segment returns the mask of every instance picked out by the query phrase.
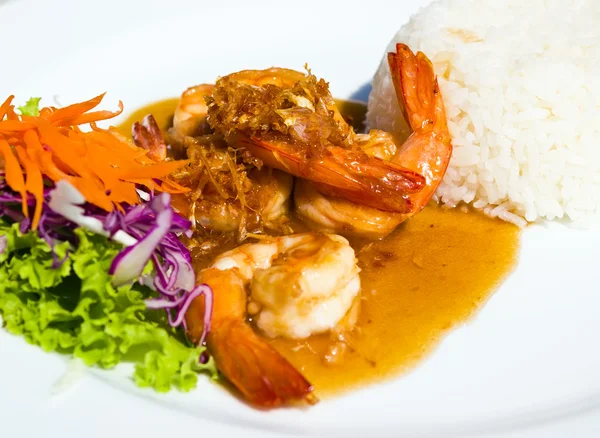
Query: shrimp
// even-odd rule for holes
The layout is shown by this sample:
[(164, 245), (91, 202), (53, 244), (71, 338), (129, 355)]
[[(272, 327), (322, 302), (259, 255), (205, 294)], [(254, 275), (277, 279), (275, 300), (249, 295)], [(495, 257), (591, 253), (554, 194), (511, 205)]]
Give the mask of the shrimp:
[(201, 84), (186, 89), (182, 95), (175, 110), (173, 118), (173, 127), (181, 136), (193, 136), (202, 134), (207, 132), (206, 118), (207, 107), (204, 96), (211, 95), (214, 85), (207, 84)]
[[(359, 270), (354, 252), (347, 240), (340, 236), (320, 233), (306, 233), (268, 239), (257, 243), (243, 245), (217, 257), (211, 266), (199, 272), (198, 281), (212, 287), (214, 299), (211, 328), (207, 336), (207, 345), (219, 370), (251, 403), (264, 407), (276, 406), (297, 400), (316, 401), (311, 384), (257, 333), (252, 328), (246, 320), (246, 314), (250, 313), (259, 330), (268, 337), (280, 336), (297, 339), (332, 330), (343, 320), (357, 298), (360, 290)], [(194, 343), (201, 339), (203, 327), (204, 298), (200, 297), (193, 301), (186, 314), (187, 335)]]
[(330, 232), (379, 238), (388, 234), (406, 219), (421, 211), (429, 201), (437, 189), (448, 166), (452, 149), (441, 93), (431, 63), (421, 51), (415, 56), (406, 45), (398, 44), (395, 53), (388, 53), (388, 61), (396, 93), (406, 119), (413, 132), (404, 143), (398, 143), (392, 134), (374, 130), (360, 138), (363, 150), (370, 154), (376, 154), (386, 160), (419, 173), (426, 178), (426, 186), (421, 191), (409, 195), (414, 209), (406, 214), (391, 213), (355, 204), (344, 199), (324, 196), (310, 182), (302, 182), (296, 185), (294, 197), (299, 215), (312, 224), (314, 228)]
[[(178, 212), (189, 219), (196, 229), (202, 229), (208, 232), (214, 231), (224, 233), (240, 231), (240, 241), (244, 238), (245, 231), (251, 232), (256, 231), (262, 226), (272, 230), (281, 230), (290, 209), (290, 202), (293, 184), (293, 178), (289, 175), (278, 170), (264, 167), (260, 170), (255, 168), (238, 175), (239, 185), (244, 186), (239, 188), (233, 185), (237, 193), (231, 193), (226, 189), (217, 190), (215, 183), (231, 176), (231, 170), (214, 165), (210, 170), (215, 181), (203, 181), (201, 176), (196, 187), (191, 193), (174, 197), (173, 203)], [(215, 155), (228, 153), (224, 150), (218, 151), (213, 151), (212, 157), (206, 157), (212, 161)], [(243, 193), (243, 203), (239, 200)], [(219, 172), (227, 174), (221, 177)], [(178, 174), (173, 178), (178, 181)]]
[(447, 168), (452, 151), (441, 94), (431, 64), (423, 53), (414, 55), (406, 45), (398, 44), (395, 52), (387, 55), (397, 95), (413, 133), (403, 144), (397, 134), (374, 130), (366, 134), (356, 134), (339, 112), (325, 82), (311, 75), (284, 69), (246, 70), (223, 77), (205, 94), (200, 118), (234, 148), (248, 151), (263, 164), (301, 178), (296, 184), (294, 197), (298, 214), (314, 228), (328, 232), (377, 238), (388, 234), (409, 217), (421, 211), (434, 194)]
[[(418, 192), (425, 183), (421, 175), (397, 165), (368, 155), (359, 148), (348, 148), (344, 141), (352, 135), (352, 129), (345, 123), (324, 81), (311, 81), (314, 76), (307, 75), (293, 70), (277, 68), (264, 70), (247, 70), (231, 74), (220, 79), (215, 86), (202, 85), (190, 88), (183, 94), (174, 117), (174, 128), (184, 135), (201, 132), (207, 122), (215, 132), (224, 135), (227, 142), (234, 148), (248, 151), (265, 165), (319, 183), (322, 191), (350, 199), (355, 202), (380, 208), (384, 210), (406, 212), (412, 209), (404, 194)], [(280, 138), (258, 137), (252, 134), (252, 126), (273, 126), (277, 129), (289, 129), (292, 138), (301, 140), (294, 146)], [(321, 142), (326, 141), (322, 148), (310, 146)]]
[[(193, 192), (187, 209), (183, 202), (176, 202), (181, 212), (190, 218), (193, 223), (206, 230), (224, 233), (255, 227), (259, 223), (270, 229), (282, 230), (289, 207), (293, 182), (293, 178), (288, 174), (276, 169), (267, 168), (260, 163), (253, 169), (237, 169), (226, 144), (221, 144), (218, 137), (213, 135), (206, 121), (207, 109), (206, 98), (212, 95), (215, 85), (202, 84), (188, 88), (183, 93), (176, 108), (173, 121), (176, 138), (174, 143), (188, 143), (184, 148), (195, 168), (191, 170), (186, 169), (183, 173), (203, 173), (199, 177), (198, 189)], [(254, 86), (276, 85), (281, 86), (290, 86), (303, 77), (302, 73), (286, 69), (273, 68), (265, 70), (246, 70), (229, 75), (237, 81)], [(198, 141), (201, 136), (208, 137), (208, 142), (203, 143)], [(191, 185), (190, 181), (180, 181), (187, 185)], [(244, 232), (240, 232), (240, 240), (243, 240)], [(197, 137), (196, 140), (185, 137)]]
[[(243, 396), (247, 401), (257, 406), (266, 408), (303, 400), (314, 404), (317, 400), (313, 393), (314, 387), (292, 365), (254, 331), (250, 325), (245, 322), (245, 313), (246, 295), (244, 282), (235, 270), (222, 270), (211, 268), (204, 271), (197, 276), (198, 281), (209, 285), (215, 293), (211, 323), (211, 329), (207, 337), (207, 346), (212, 355), (219, 370), (225, 377)], [(198, 343), (202, 334), (202, 316), (204, 312), (204, 300), (195, 299), (186, 313), (187, 334), (190, 341)]]
[[(247, 231), (258, 231), (261, 226), (275, 230), (281, 230), (284, 226), (285, 218), (288, 212), (293, 183), (293, 179), (290, 175), (275, 169), (253, 167), (248, 170), (236, 163), (226, 147), (219, 147), (200, 145), (194, 145), (187, 148), (187, 154), (192, 166), (181, 169), (172, 175), (175, 180), (193, 189), (190, 193), (174, 195), (173, 204), (179, 213), (189, 218), (195, 227), (212, 232), (226, 233), (240, 231), (240, 240), (244, 239)], [(136, 122), (132, 127), (134, 143), (148, 151), (148, 156), (155, 161), (165, 161), (167, 153), (166, 143), (153, 116), (148, 114), (141, 123)]]
[(294, 202), (296, 211), (302, 220), (312, 229), (327, 232), (334, 232), (349, 236), (360, 236), (372, 239), (377, 239), (383, 237), (391, 232), (400, 224), (402, 215), (383, 211), (362, 205), (337, 197), (323, 195), (310, 181), (299, 180), (295, 182), (294, 195)]
[(293, 184), (293, 178), (288, 174), (279, 170), (263, 167), (260, 169), (254, 169), (249, 172), (249, 179), (258, 185), (260, 194), (256, 197), (257, 199), (254, 204), (252, 199), (250, 200), (251, 208), (258, 212), (264, 225), (270, 229), (279, 229), (278, 225), (282, 219), (286, 217), (289, 211), (289, 203), (291, 196)]
[(304, 77), (303, 73), (290, 69), (273, 67), (265, 70), (244, 70), (230, 74), (225, 77), (232, 81), (254, 86), (260, 87), (267, 85), (273, 85), (283, 87), (288, 87), (293, 85), (299, 81)]
[[(173, 125), (176, 131), (183, 136), (195, 136), (207, 133), (208, 127), (206, 120), (208, 109), (206, 101), (206, 97), (211, 96), (215, 88), (215, 84), (202, 84), (190, 87), (184, 91), (179, 101), (174, 114)], [(302, 78), (303, 74), (294, 70), (278, 68), (273, 68), (264, 70), (246, 70), (234, 73), (228, 76), (230, 78), (235, 81), (250, 85), (259, 86), (270, 85), (291, 86)]]
[[(437, 188), (446, 170), (452, 150), (441, 96), (431, 64), (422, 52), (414, 55), (407, 46), (401, 44), (388, 57), (397, 93), (413, 133), (404, 144), (399, 141), (395, 134), (374, 130), (367, 134), (357, 134), (343, 121), (325, 83), (317, 80), (310, 73), (288, 88), (250, 85), (238, 81), (236, 74), (220, 78), (208, 99), (208, 123), (217, 132), (221, 132), (232, 147), (246, 149), (268, 166), (280, 169), (312, 183), (314, 190), (303, 188), (303, 183), (298, 184), (299, 201), (320, 205), (301, 209), (300, 213), (315, 223), (323, 222), (322, 229), (332, 231), (352, 231), (356, 234), (379, 235), (387, 234), (406, 218), (419, 212), (427, 203)], [(337, 210), (335, 219), (327, 215), (320, 221), (319, 214), (321, 207)], [(345, 202), (358, 205), (362, 211), (353, 214), (349, 206), (337, 206)], [(329, 201), (314, 202), (307, 194), (331, 197)], [(371, 213), (379, 217), (365, 223), (363, 219)]]
[(208, 123), (216, 132), (221, 133), (232, 147), (248, 151), (265, 165), (274, 168), (280, 169), (297, 177), (313, 181), (323, 193), (344, 198), (354, 202), (387, 211), (407, 213), (413, 210), (410, 195), (419, 192), (425, 185), (425, 178), (414, 171), (392, 162), (368, 155), (358, 144), (364, 142), (362, 137), (356, 138), (357, 146), (353, 144), (356, 135), (340, 114), (325, 82), (317, 79), (311, 74), (305, 75), (298, 74), (302, 79), (290, 87), (284, 87), (272, 85), (256, 86), (237, 81), (237, 74), (220, 78), (208, 100)]

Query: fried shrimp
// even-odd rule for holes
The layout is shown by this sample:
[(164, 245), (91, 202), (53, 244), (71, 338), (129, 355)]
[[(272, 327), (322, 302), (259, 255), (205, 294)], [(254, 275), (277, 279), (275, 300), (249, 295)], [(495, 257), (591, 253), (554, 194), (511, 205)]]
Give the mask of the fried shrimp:
[(191, 87), (184, 91), (175, 110), (173, 121), (173, 127), (181, 136), (194, 136), (204, 134), (207, 132), (206, 117), (207, 107), (204, 96), (211, 94), (215, 86), (208, 84), (203, 84)]
[(412, 211), (402, 214), (396, 214), (354, 203), (338, 197), (328, 197), (321, 193), (309, 182), (297, 183), (294, 195), (298, 213), (317, 229), (349, 235), (359, 235), (372, 238), (380, 238), (388, 234), (405, 220), (421, 211), (427, 204), (437, 189), (448, 166), (452, 150), (441, 93), (431, 64), (423, 53), (413, 54), (407, 46), (398, 43), (396, 53), (388, 53), (388, 61), (398, 99), (403, 109), (403, 113), (413, 132), (405, 142), (399, 142), (392, 134), (374, 130), (367, 135), (359, 136), (360, 147), (366, 152), (416, 172), (425, 177), (426, 183), (424, 188), (418, 192), (410, 195)]
[[(296, 186), (295, 199), (299, 214), (312, 226), (323, 231), (377, 238), (388, 234), (407, 218), (421, 211), (435, 192), (447, 168), (452, 150), (441, 94), (430, 62), (423, 53), (413, 54), (407, 46), (401, 44), (388, 56), (393, 82), (406, 119), (414, 133), (404, 142), (393, 133), (373, 130), (366, 134), (357, 134), (342, 118), (325, 82), (317, 79), (309, 72), (292, 85), (258, 84), (246, 84), (245, 77), (266, 75), (263, 71), (245, 71), (222, 77), (206, 98), (209, 125), (233, 147), (248, 151), (268, 166), (280, 169), (302, 179)], [(287, 74), (281, 84), (301, 74), (294, 75)]]
[(345, 238), (334, 234), (307, 233), (295, 235), (285, 236), (258, 243), (244, 245), (217, 257), (212, 266), (226, 269), (237, 268), (245, 281), (250, 285), (250, 306), (258, 327), (269, 337), (305, 338), (313, 334), (328, 331), (338, 323), (349, 309), (360, 288), (359, 271), (356, 262), (354, 251)]
[(268, 167), (277, 168), (297, 177), (312, 181), (321, 192), (346, 199), (359, 204), (394, 212), (410, 212), (412, 207), (408, 194), (420, 192), (424, 184), (424, 177), (411, 170), (368, 154), (353, 143), (355, 134), (340, 114), (330, 93), (327, 83), (310, 74), (306, 75), (297, 72), (301, 79), (291, 86), (285, 87), (269, 84), (262, 86), (250, 85), (238, 80), (238, 73), (220, 78), (211, 96), (207, 97), (208, 107), (207, 121), (214, 130), (222, 135), (231, 147), (247, 151)]
[[(335, 328), (350, 310), (360, 290), (359, 270), (354, 252), (345, 238), (336, 235), (317, 233), (307, 233), (267, 239), (258, 243), (246, 244), (218, 256), (210, 267), (199, 272), (199, 281), (208, 284), (213, 291), (214, 300), (211, 328), (207, 338), (207, 345), (223, 375), (251, 402), (261, 406), (272, 406), (303, 399), (311, 401), (312, 386), (249, 325), (245, 315), (250, 314), (261, 332), (270, 337), (305, 338), (313, 334), (326, 332)], [(202, 335), (204, 308), (204, 299), (200, 297), (193, 302), (186, 315), (188, 335), (192, 341), (197, 341)]]
[[(289, 206), (293, 183), (293, 178), (284, 172), (262, 166), (257, 168), (254, 160), (249, 156), (246, 161), (236, 158), (236, 153), (223, 142), (215, 138), (204, 142), (190, 137), (180, 136), (178, 138), (187, 143), (185, 151), (190, 164), (178, 170), (171, 175), (175, 181), (190, 189), (187, 193), (175, 195), (173, 201), (178, 212), (190, 220), (197, 231), (225, 233), (238, 232), (238, 240), (244, 240), (247, 232), (259, 232), (263, 228), (278, 230), (284, 228)], [(134, 143), (148, 151), (149, 156), (158, 161), (164, 161), (167, 156), (167, 146), (162, 134), (153, 117), (149, 115), (144, 118), (143, 122), (134, 124), (133, 129)], [(199, 94), (191, 94), (195, 99)], [(188, 106), (186, 111), (193, 111)], [(192, 124), (190, 116), (187, 121)]]

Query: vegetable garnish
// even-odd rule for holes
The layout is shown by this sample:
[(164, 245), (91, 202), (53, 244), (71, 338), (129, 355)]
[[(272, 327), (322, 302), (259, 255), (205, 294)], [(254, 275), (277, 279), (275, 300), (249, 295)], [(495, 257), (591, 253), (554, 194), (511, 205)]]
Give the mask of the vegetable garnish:
[[(103, 129), (96, 127), (95, 122), (110, 119), (120, 114), (124, 108), (120, 102), (118, 111), (90, 111), (100, 104), (103, 98), (104, 94), (90, 100), (58, 109), (54, 107), (37, 108), (38, 99), (30, 99), (25, 106), (19, 108), (21, 115), (16, 113), (10, 96), (0, 107), (0, 154), (3, 158), (7, 185), (22, 196), (24, 216), (30, 218), (25, 193), (33, 194), (37, 202), (31, 225), (34, 230), (38, 227), (43, 201), (43, 176), (54, 182), (67, 180), (85, 197), (86, 201), (110, 212), (122, 203), (132, 205), (140, 203), (140, 198), (136, 190), (137, 186), (144, 186), (150, 191), (158, 190), (172, 193), (187, 191), (167, 177), (171, 172), (187, 164), (185, 160), (155, 162), (144, 149), (137, 147), (120, 136), (115, 129)], [(90, 124), (92, 130), (88, 132), (81, 131), (80, 125)]]
[[(112, 262), (123, 246), (105, 237), (79, 228), (72, 230), (76, 243), (58, 243), (55, 249), (63, 259), (67, 248), (71, 249), (68, 256), (59, 268), (53, 269), (51, 251), (46, 242), (33, 231), (21, 233), (18, 224), (9, 225), (0, 219), (0, 233), (6, 241), (6, 248), (0, 255), (0, 312), (6, 330), (47, 351), (55, 351), (72, 355), (83, 360), (86, 365), (111, 368), (124, 361), (135, 363), (133, 378), (136, 385), (164, 392), (174, 388), (185, 391), (193, 389), (196, 385), (199, 371), (216, 378), (216, 369), (212, 360), (205, 364), (199, 360), (206, 348), (187, 344), (180, 330), (169, 328), (164, 311), (148, 309), (144, 301), (152, 295), (152, 291), (138, 282), (117, 287), (112, 285), (108, 271)], [(151, 270), (148, 264), (146, 274)]]
[[(190, 222), (177, 214), (170, 205), (170, 194), (186, 190), (168, 178), (171, 172), (187, 162), (183, 161), (154, 162), (146, 151), (126, 141), (112, 130), (101, 130), (93, 124), (122, 112), (90, 111), (100, 103), (103, 96), (61, 109), (37, 107), (39, 99), (30, 99), (16, 115), (11, 96), (0, 108), (0, 174), (0, 312), (8, 329), (47, 349), (70, 352), (87, 363), (110, 367), (125, 359), (136, 361), (136, 383), (165, 391), (173, 385), (185, 390), (196, 385), (195, 369), (216, 372), (212, 360), (207, 363), (203, 340), (209, 329), (212, 305), (212, 291), (206, 284), (197, 286), (189, 252), (177, 236), (190, 234)], [(197, 346), (187, 346), (178, 338), (185, 339), (178, 326), (185, 326), (185, 312), (193, 300), (202, 294), (205, 300), (204, 335)], [(92, 132), (83, 132), (78, 125), (91, 123)], [(164, 323), (154, 309), (165, 309)], [(137, 357), (129, 357), (134, 346)]]
[[(210, 327), (210, 310), (212, 306), (212, 293), (206, 285), (195, 286), (195, 277), (189, 251), (177, 238), (177, 234), (187, 233), (192, 223), (173, 212), (170, 203), (170, 194), (163, 193), (151, 198), (150, 201), (133, 207), (128, 206), (125, 213), (118, 210), (107, 213), (100, 211), (87, 213), (83, 207), (85, 201), (81, 193), (66, 181), (58, 181), (54, 190), (50, 191), (48, 206), (53, 211), (75, 224), (99, 234), (106, 235), (126, 246), (113, 260), (109, 272), (112, 276), (113, 285), (118, 286), (129, 283), (141, 276), (146, 265), (151, 261), (156, 273), (148, 285), (160, 293), (163, 297), (146, 301), (147, 307), (167, 309), (170, 324), (174, 327), (185, 324), (184, 315), (192, 300), (200, 295), (204, 295), (206, 306), (205, 324), (203, 336), (199, 343), (203, 344), (206, 335)], [(174, 318), (171, 312), (171, 308), (177, 312)]]

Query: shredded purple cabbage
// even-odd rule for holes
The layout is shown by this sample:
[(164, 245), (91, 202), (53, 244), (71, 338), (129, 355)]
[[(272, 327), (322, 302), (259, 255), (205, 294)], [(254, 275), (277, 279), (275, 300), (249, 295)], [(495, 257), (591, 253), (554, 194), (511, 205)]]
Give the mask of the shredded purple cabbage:
[[(153, 288), (160, 293), (161, 297), (147, 301), (147, 305), (152, 308), (164, 308), (167, 312), (171, 326), (185, 325), (185, 313), (194, 299), (200, 295), (204, 295), (206, 309), (212, 309), (212, 292), (207, 285), (195, 285), (195, 274), (192, 266), (190, 253), (177, 237), (190, 229), (191, 223), (175, 213), (170, 205), (170, 195), (165, 192), (151, 198), (149, 202), (134, 207), (125, 213), (116, 210), (108, 214), (104, 219), (104, 228), (112, 236), (120, 230), (139, 240), (136, 244), (126, 248), (114, 258), (110, 271), (117, 284), (129, 281), (129, 277), (135, 272), (138, 278), (150, 259), (155, 269), (155, 274), (152, 284)], [(204, 323), (205, 327), (204, 333), (207, 333), (210, 325), (210, 312), (206, 312)]]
[[(47, 183), (44, 195), (44, 203), (37, 231), (40, 237), (46, 241), (52, 250), (54, 268), (59, 267), (66, 259), (60, 259), (53, 249), (56, 242), (68, 241), (75, 244), (77, 239), (72, 231), (80, 226), (102, 234), (127, 245), (113, 260), (110, 271), (116, 286), (137, 280), (158, 292), (159, 297), (146, 301), (148, 308), (163, 309), (167, 312), (169, 324), (174, 327), (181, 325), (186, 329), (185, 314), (194, 299), (203, 294), (205, 302), (204, 329), (200, 344), (204, 343), (205, 337), (209, 330), (212, 311), (212, 290), (206, 285), (197, 285), (189, 251), (178, 238), (179, 233), (189, 235), (191, 223), (173, 210), (170, 204), (170, 194), (164, 193), (155, 196), (145, 192), (141, 198), (149, 200), (138, 205), (122, 205), (123, 211), (117, 209), (108, 213), (86, 202), (78, 191), (66, 181), (61, 181), (54, 185)], [(20, 231), (24, 233), (31, 230), (31, 221), (22, 214), (22, 197), (8, 187), (0, 173), (0, 216), (20, 224)], [(142, 273), (149, 260), (153, 264), (154, 272), (150, 278), (144, 277)], [(29, 194), (26, 203), (32, 213), (35, 206), (35, 199)], [(6, 244), (0, 237), (0, 254)]]
[[(72, 232), (77, 226), (48, 208), (47, 202), (50, 196), (51, 188), (46, 187), (44, 191), (44, 203), (37, 231), (40, 237), (46, 241), (52, 251), (54, 269), (58, 268), (64, 262), (65, 258), (60, 259), (54, 250), (55, 241), (67, 241), (74, 242), (75, 237)], [(0, 178), (0, 217), (8, 218), (12, 222), (20, 223), (19, 229), (23, 234), (31, 230), (31, 221), (22, 213), (22, 199), (21, 195), (12, 191), (6, 184), (3, 178)], [(33, 196), (28, 194), (27, 203), (30, 212), (33, 212), (35, 208), (35, 200)], [(4, 176), (2, 171), (0, 176)]]

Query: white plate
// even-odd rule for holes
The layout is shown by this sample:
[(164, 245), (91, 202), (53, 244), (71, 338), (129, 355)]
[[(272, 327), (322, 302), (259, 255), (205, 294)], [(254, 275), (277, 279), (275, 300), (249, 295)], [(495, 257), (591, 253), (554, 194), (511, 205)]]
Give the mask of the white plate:
[[(429, 359), (407, 376), (322, 403), (308, 410), (254, 411), (205, 380), (193, 394), (171, 393), (165, 396), (135, 389), (123, 367), (114, 372), (88, 371), (70, 389), (53, 395), (54, 383), (67, 369), (65, 359), (28, 346), (23, 340), (0, 330), (0, 426), (3, 436), (59, 436), (66, 438), (133, 434), (141, 436), (237, 434), (244, 429), (245, 436), (289, 435), (378, 436), (432, 437), (510, 435), (538, 437), (598, 436), (600, 427), (600, 355), (595, 338), (600, 331), (597, 273), (600, 256), (600, 230), (578, 231), (554, 224), (532, 227), (525, 232), (519, 267), (471, 323), (453, 332)], [(187, 85), (214, 80), (217, 75), (245, 68), (264, 68), (274, 65), (300, 69), (306, 61), (316, 74), (330, 80), (335, 96), (351, 96), (370, 80), (393, 33), (425, 1), (351, 2), (335, 5), (322, 1), (283, 2), (271, 1), (231, 1), (208, 5), (198, 1), (104, 0), (98, 2), (23, 0), (0, 6), (0, 27), (3, 35), (0, 98), (15, 93), (19, 102), (36, 95), (65, 104), (109, 90), (106, 105), (112, 107), (121, 98), (129, 110), (162, 97), (177, 96)]]

